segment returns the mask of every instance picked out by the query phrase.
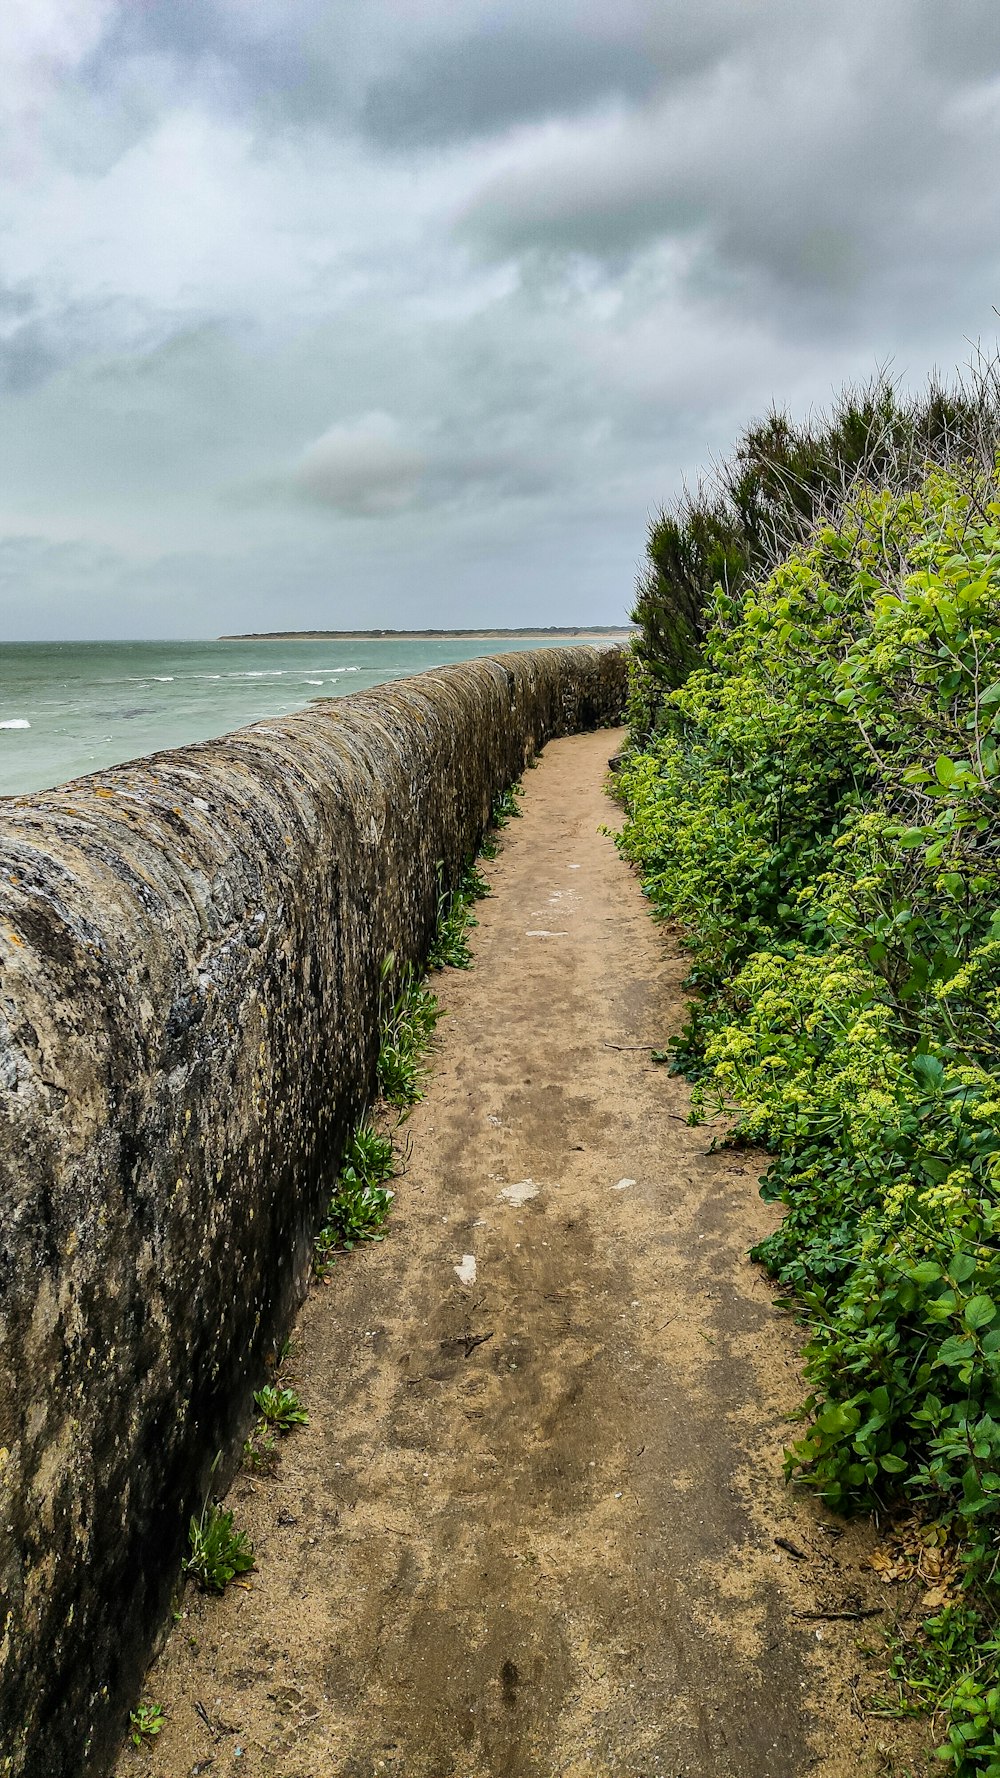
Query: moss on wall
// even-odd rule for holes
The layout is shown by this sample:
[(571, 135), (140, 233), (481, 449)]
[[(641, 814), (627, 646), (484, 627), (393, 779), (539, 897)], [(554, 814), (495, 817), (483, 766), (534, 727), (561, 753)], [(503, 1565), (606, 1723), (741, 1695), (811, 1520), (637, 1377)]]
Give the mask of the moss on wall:
[(75, 1778), (104, 1771), (165, 1614), (190, 1512), (201, 1507), (214, 1454), (234, 1451), (265, 1361), (304, 1287), (311, 1239), (346, 1134), (371, 1092), (376, 1055), (379, 970), (386, 955), (420, 960), (432, 935), (439, 889), (480, 841), (492, 800), (549, 737), (617, 719), (624, 697), (624, 653), (567, 647), (474, 660), (261, 724), (217, 741), (164, 753), (4, 806), (0, 827), (0, 1099), (6, 1137), (0, 1157), (0, 1773), (5, 1778)]

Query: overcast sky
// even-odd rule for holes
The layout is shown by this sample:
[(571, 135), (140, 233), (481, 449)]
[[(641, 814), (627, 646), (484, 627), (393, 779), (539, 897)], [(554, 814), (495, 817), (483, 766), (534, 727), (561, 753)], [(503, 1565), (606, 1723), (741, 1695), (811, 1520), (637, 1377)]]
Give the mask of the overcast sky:
[(7, 637), (200, 636), (269, 628), (618, 622), (628, 608), (649, 514), (772, 400), (800, 412), (887, 359), (908, 382), (963, 361), (971, 339), (993, 346), (1000, 293), (1000, 13), (994, 0), (446, 0), (4, 0), (0, 18), (0, 632)]

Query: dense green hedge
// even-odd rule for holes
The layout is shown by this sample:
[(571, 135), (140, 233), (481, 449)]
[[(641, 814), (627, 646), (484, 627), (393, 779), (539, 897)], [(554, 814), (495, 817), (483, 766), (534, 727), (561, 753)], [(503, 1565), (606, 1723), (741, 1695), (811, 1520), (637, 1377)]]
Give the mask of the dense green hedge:
[(928, 461), (943, 465), (989, 461), (1000, 433), (1000, 389), (996, 364), (977, 357), (966, 374), (946, 386), (934, 377), (923, 391), (905, 395), (885, 373), (863, 386), (844, 389), (828, 412), (797, 422), (778, 410), (745, 428), (730, 455), (651, 523), (632, 619), (641, 627), (635, 653), (639, 664), (633, 704), (634, 721), (646, 736), (656, 728), (663, 691), (679, 686), (699, 662), (712, 616), (712, 597), (717, 583), (736, 596), (749, 579), (765, 576), (807, 537), (820, 519), (838, 510), (845, 494), (859, 476), (871, 483), (907, 490), (920, 486)]
[(654, 738), (648, 739), (649, 678), (640, 659), (636, 693), (638, 744), (618, 778), (627, 814), (620, 847), (638, 866), (656, 910), (683, 923), (700, 994), (679, 1051), (702, 1108), (739, 1107), (739, 1132), (772, 1152), (763, 1194), (788, 1206), (781, 1228), (755, 1251), (809, 1322), (803, 1432), (788, 1454), (788, 1471), (840, 1510), (900, 1500), (944, 1526), (961, 1545), (966, 1603), (947, 1607), (925, 1626), (921, 1659), (948, 1646), (929, 1694), (949, 1715), (944, 1759), (961, 1775), (1000, 1776), (1000, 1690), (995, 1673), (1000, 1464), (1000, 960), (1000, 487), (993, 469), (966, 465), (961, 473), (930, 469), (912, 489), (858, 486), (837, 517), (819, 523), (764, 576), (714, 588), (707, 601), (702, 665), (662, 698)]

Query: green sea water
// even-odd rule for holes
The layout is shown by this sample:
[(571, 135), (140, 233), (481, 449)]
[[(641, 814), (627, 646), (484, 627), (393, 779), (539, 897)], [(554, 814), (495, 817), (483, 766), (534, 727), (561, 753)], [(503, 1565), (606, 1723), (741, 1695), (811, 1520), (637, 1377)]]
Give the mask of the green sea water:
[(0, 795), (25, 794), (164, 748), (215, 737), (253, 721), (302, 709), (315, 699), (336, 697), (443, 664), (482, 655), (570, 642), (562, 635), (548, 643), (536, 640), (457, 640), (275, 641), (34, 643), (0, 645)]

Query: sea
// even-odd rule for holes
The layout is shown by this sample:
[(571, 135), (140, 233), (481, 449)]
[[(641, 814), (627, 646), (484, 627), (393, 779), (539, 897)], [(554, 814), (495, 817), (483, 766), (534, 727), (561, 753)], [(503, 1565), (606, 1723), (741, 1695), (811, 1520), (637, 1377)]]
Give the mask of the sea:
[(571, 643), (586, 636), (543, 638), (467, 639), (275, 640), (0, 643), (0, 796), (23, 795), (162, 749), (213, 738), (260, 719), (292, 713), (310, 704), (475, 656)]

